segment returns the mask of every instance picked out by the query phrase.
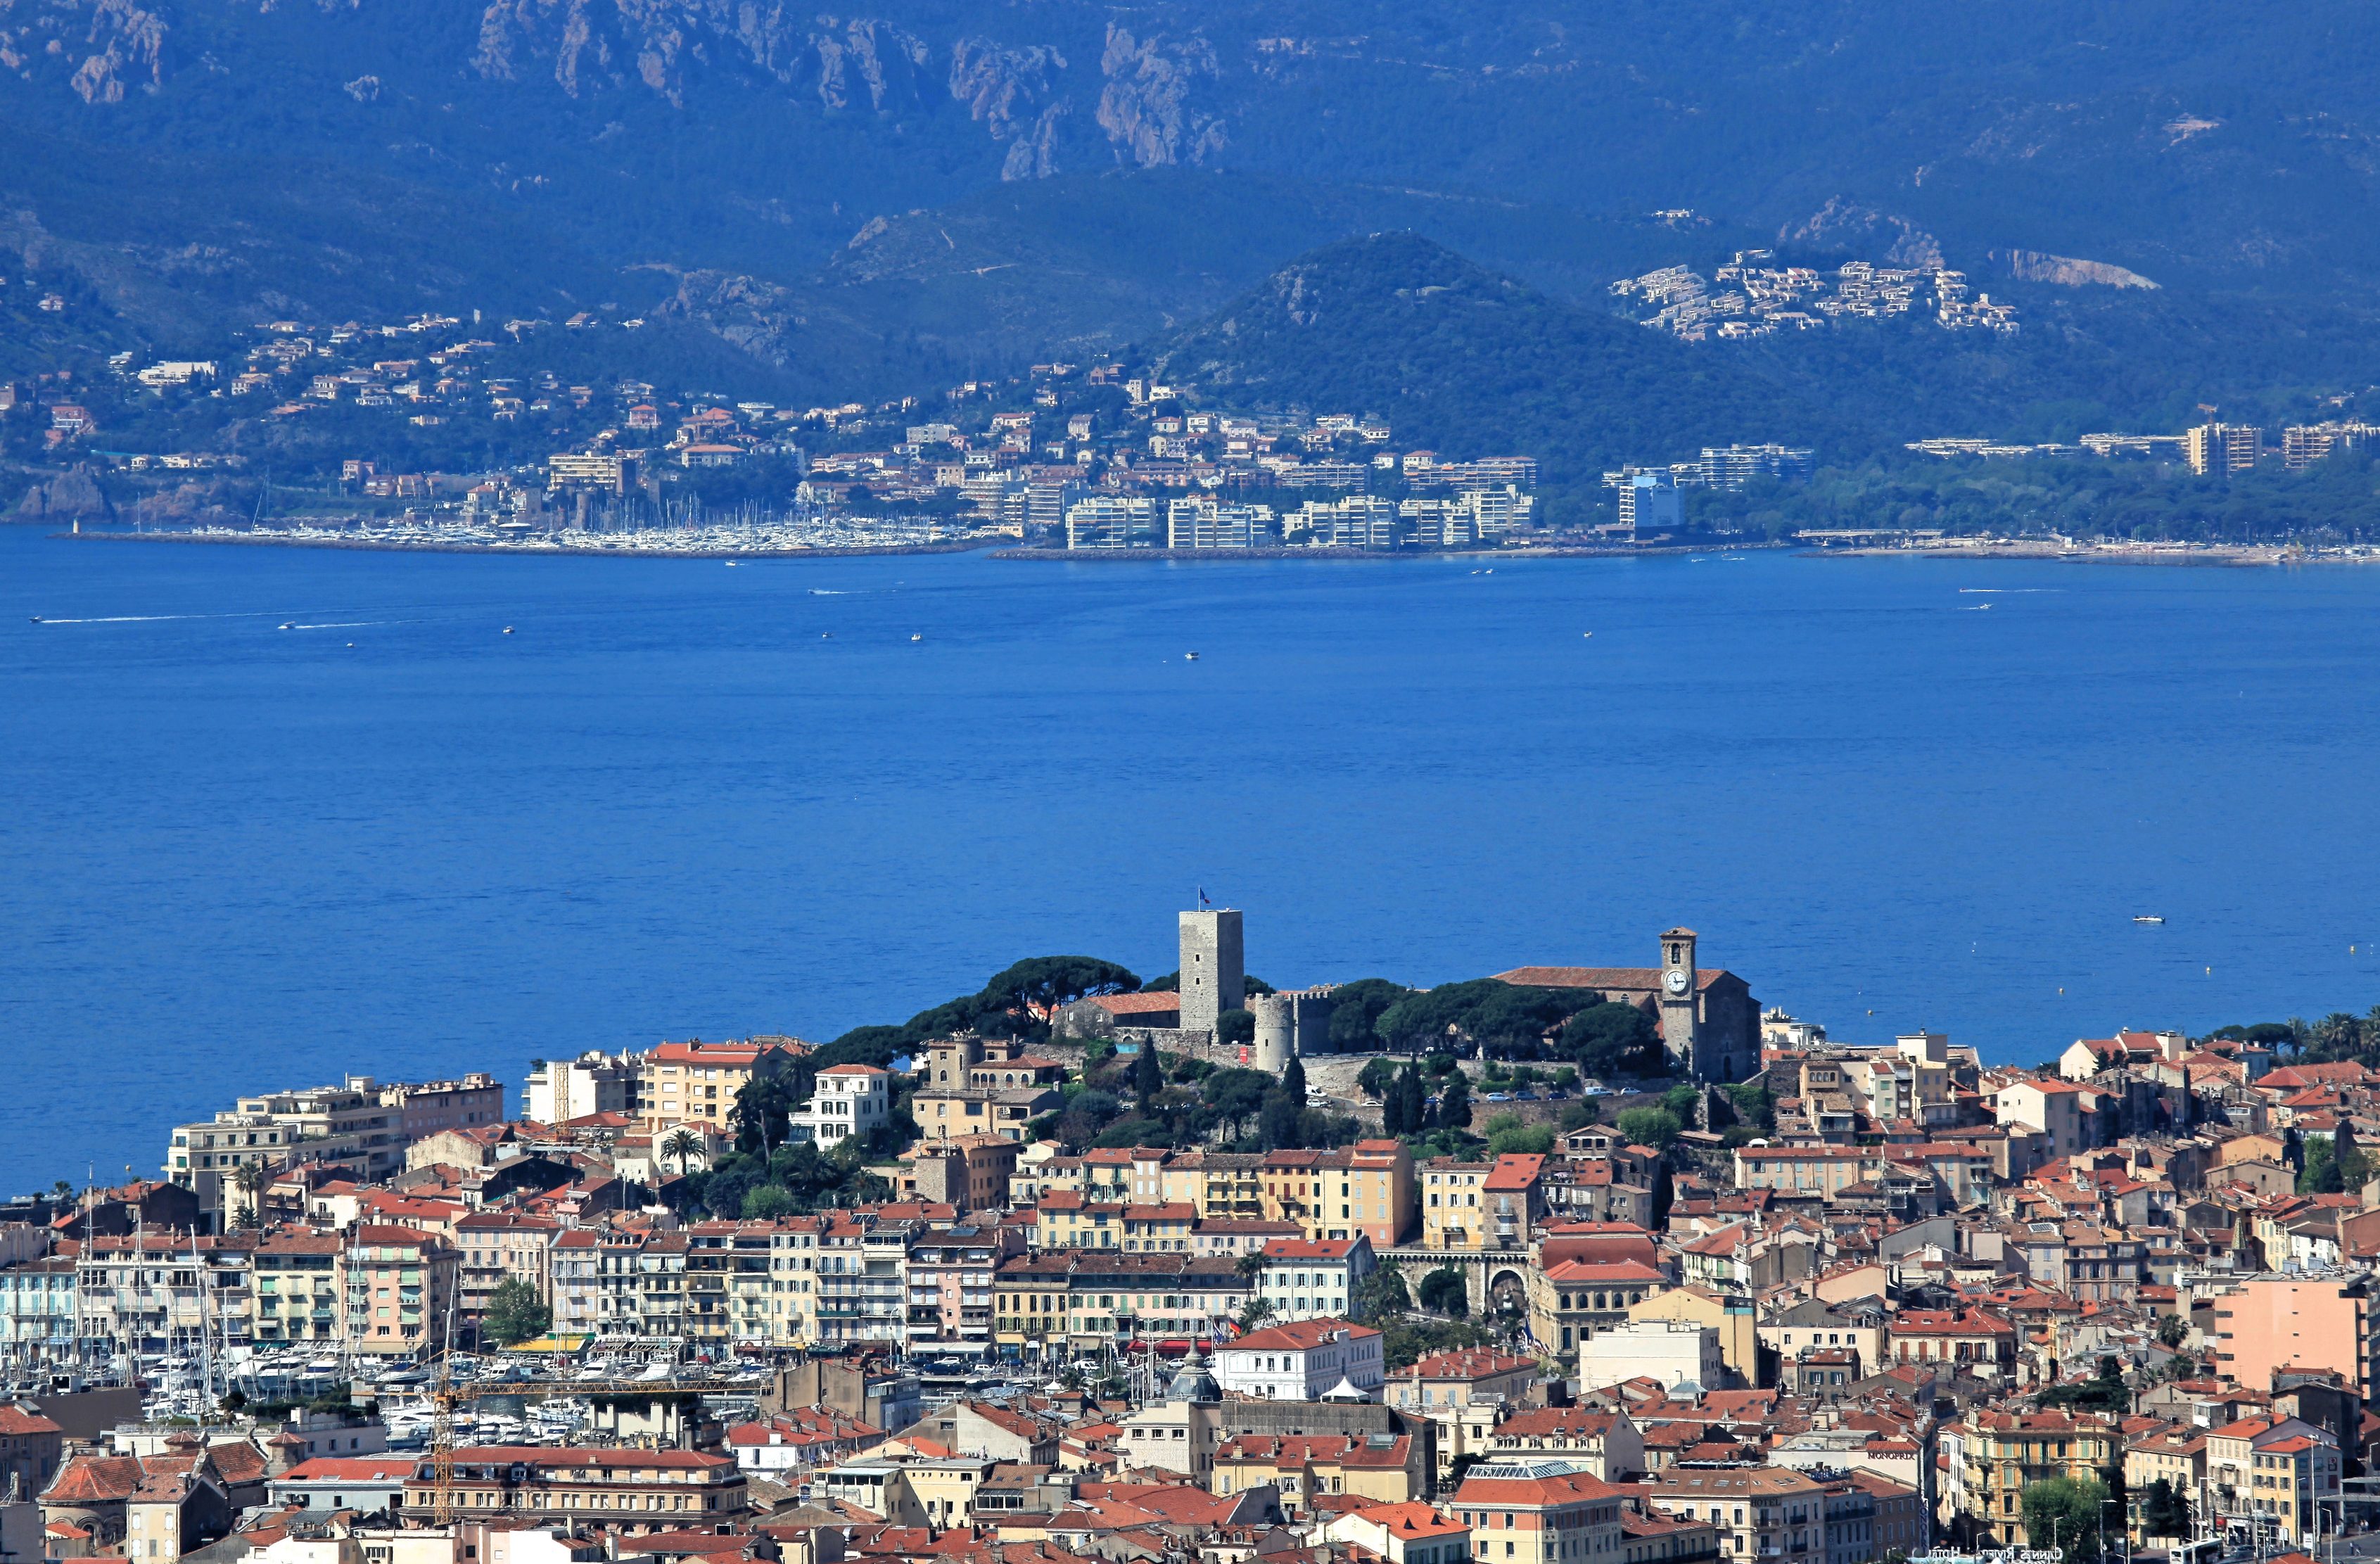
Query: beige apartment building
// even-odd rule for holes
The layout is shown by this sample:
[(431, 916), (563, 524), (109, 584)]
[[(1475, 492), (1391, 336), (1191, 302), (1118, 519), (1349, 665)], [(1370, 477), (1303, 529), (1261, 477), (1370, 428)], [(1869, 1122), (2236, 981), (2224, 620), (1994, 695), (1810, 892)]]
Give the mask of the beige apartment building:
[(342, 1285), (336, 1266), (343, 1241), (337, 1234), (298, 1228), (276, 1230), (260, 1242), (253, 1258), (254, 1332), (258, 1343), (332, 1342), (339, 1338), (342, 1320)]
[(344, 1303), (344, 1337), (351, 1352), (417, 1359), (434, 1345), (443, 1346), (458, 1284), (458, 1254), (447, 1242), (412, 1228), (361, 1223), (345, 1233), (334, 1270)]
[(2215, 1359), (2226, 1376), (2258, 1391), (2271, 1387), (2276, 1370), (2335, 1371), (2348, 1377), (2353, 1389), (2370, 1399), (2380, 1380), (2380, 1318), (2374, 1318), (2372, 1276), (2356, 1271), (2322, 1276), (2269, 1275), (2246, 1278), (2215, 1295)]
[(732, 1116), (738, 1092), (754, 1077), (789, 1071), (796, 1056), (810, 1050), (806, 1043), (786, 1037), (756, 1037), (740, 1041), (708, 1043), (698, 1040), (662, 1044), (643, 1057), (638, 1097), (639, 1125), (650, 1132), (690, 1122), (732, 1138)]
[(367, 1075), (347, 1076), (340, 1085), (243, 1097), (234, 1109), (217, 1112), (212, 1120), (178, 1125), (171, 1134), (164, 1171), (169, 1181), (194, 1192), (202, 1208), (221, 1225), (251, 1199), (239, 1183), (249, 1167), (269, 1172), (297, 1163), (334, 1165), (351, 1170), (364, 1181), (379, 1182), (404, 1170), (406, 1148), (416, 1139), (445, 1130), (502, 1122), (504, 1086), (492, 1076), (476, 1073), (450, 1081), (382, 1085)]

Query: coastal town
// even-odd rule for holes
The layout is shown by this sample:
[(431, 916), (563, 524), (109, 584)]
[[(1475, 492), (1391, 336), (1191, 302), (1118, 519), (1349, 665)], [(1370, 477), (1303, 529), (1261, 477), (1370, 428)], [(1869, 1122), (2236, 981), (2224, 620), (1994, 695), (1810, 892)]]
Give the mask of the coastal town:
[(393, 470), (384, 460), (343, 458), (331, 495), (309, 491), (275, 509), (266, 491), (244, 515), (205, 499), (225, 476), (259, 479), (258, 458), (236, 450), (118, 451), (107, 443), (111, 418), (69, 381), (0, 386), (0, 418), (24, 413), (40, 424), (41, 455), (51, 461), (95, 460), (151, 489), (151, 498), (123, 511), (99, 503), (96, 483), (38, 485), (18, 507), (19, 519), (113, 520), (185, 527), (200, 538), (261, 535), (290, 542), (697, 552), (872, 549), (1026, 540), (1062, 551), (1464, 548), (1536, 534), (1535, 458), (1394, 447), (1387, 422), (1351, 412), (1293, 416), (1196, 409), (1185, 392), (1109, 363), (1034, 365), (1026, 376), (953, 385), (932, 408), (919, 398), (797, 407), (691, 391), (664, 394), (644, 380), (568, 382), (552, 370), (490, 374), (492, 355), (532, 355), (544, 335), (633, 332), (642, 321), (505, 321), (493, 336), (474, 336), (454, 317), (427, 315), (387, 325), (270, 323), (243, 362), (111, 360), (112, 393), (222, 412), (264, 427), (393, 419), (418, 432), (424, 450), (470, 443), (480, 427), (521, 444), (544, 430), (548, 454), (488, 468)]
[[(2311, 479), (2369, 447), (2372, 430), (2336, 394), (2321, 420), (2271, 428), (2216, 416), (2175, 433), (2090, 432), (2064, 442), (1949, 434), (1900, 443), (1889, 471), (1749, 429), (1730, 443), (1636, 453), (1596, 484), (1540, 473), (1540, 455), (1507, 443), (1451, 452), (1405, 438), (1372, 411), (1243, 408), (1119, 358), (1035, 363), (1022, 372), (880, 401), (795, 406), (589, 367), (637, 362), (653, 325), (612, 310), (551, 320), (425, 313), (388, 322), (266, 321), (244, 335), (233, 358), (154, 358), (118, 351), (98, 375), (65, 370), (0, 383), (0, 452), (38, 477), (4, 515), (99, 536), (333, 547), (645, 555), (792, 554), (990, 548), (1027, 559), (1473, 552), (1627, 552), (1725, 540), (1841, 545), (1841, 505), (1800, 505), (1779, 491), (1866, 470), (1874, 486), (1921, 485), (1888, 510), (1901, 526), (1940, 465), (2101, 460), (2124, 466), (2126, 485)], [(2014, 315), (1949, 271), (1851, 261), (1824, 273), (1746, 250), (1709, 280), (1678, 266), (1612, 285), (1618, 305), (1653, 310), (1645, 322), (1698, 341), (1912, 314), (1953, 329), (2014, 332)], [(2352, 558), (2360, 538), (2294, 539), (2296, 550)]]
[(342, 1564), (942, 1558), (971, 1564), (1856, 1563), (1925, 1558), (2328, 1559), (2370, 1527), (2380, 1190), (2361, 1143), (2380, 1133), (2380, 1013), (2183, 1033), (2147, 1018), (2003, 1063), (1925, 1025), (1855, 1044), (1767, 1003), (1683, 927), (1645, 935), (1641, 965), (1530, 965), (1418, 991), (1384, 978), (1277, 988), (1249, 973), (1244, 915), (1204, 905), (1175, 918), (1179, 969), (1151, 979), (1085, 956), (1021, 961), (972, 995), (822, 1044), (774, 1034), (534, 1061), (522, 1079), (247, 1081), (137, 1153), (155, 1172), (116, 1185), (58, 1183), (0, 1206), (0, 1532), (8, 1557)]

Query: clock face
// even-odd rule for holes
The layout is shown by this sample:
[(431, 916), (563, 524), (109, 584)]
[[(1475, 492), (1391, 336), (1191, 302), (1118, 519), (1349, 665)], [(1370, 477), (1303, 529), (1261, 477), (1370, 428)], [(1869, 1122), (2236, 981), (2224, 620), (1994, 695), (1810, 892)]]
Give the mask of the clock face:
[(1687, 974), (1682, 970), (1673, 969), (1665, 976), (1664, 983), (1669, 992), (1674, 995), (1682, 995), (1686, 992), (1689, 981)]

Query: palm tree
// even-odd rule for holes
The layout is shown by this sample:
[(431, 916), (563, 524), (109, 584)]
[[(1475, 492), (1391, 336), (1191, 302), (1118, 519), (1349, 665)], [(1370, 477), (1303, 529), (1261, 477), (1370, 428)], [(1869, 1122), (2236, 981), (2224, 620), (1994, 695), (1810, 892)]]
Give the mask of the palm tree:
[(681, 1177), (686, 1176), (690, 1158), (703, 1150), (703, 1140), (688, 1128), (681, 1127), (665, 1136), (659, 1150), (664, 1158), (674, 1158), (678, 1164)]
[(790, 1085), (783, 1076), (772, 1074), (752, 1078), (737, 1092), (730, 1118), (738, 1133), (738, 1151), (749, 1151), (746, 1137), (758, 1141), (760, 1154), (765, 1158), (774, 1150), (771, 1137), (771, 1121), (786, 1118), (800, 1104), (793, 1097)]
[(2359, 1018), (2350, 1012), (2337, 1012), (2325, 1016), (2313, 1028), (2314, 1042), (2332, 1060), (2346, 1059), (2353, 1054), (2360, 1040), (2362, 1024)]
[(261, 1159), (243, 1163), (233, 1175), (233, 1182), (249, 1198), (240, 1217), (242, 1225), (254, 1227), (261, 1225), (260, 1199), (261, 1192), (270, 1181), (270, 1175)]

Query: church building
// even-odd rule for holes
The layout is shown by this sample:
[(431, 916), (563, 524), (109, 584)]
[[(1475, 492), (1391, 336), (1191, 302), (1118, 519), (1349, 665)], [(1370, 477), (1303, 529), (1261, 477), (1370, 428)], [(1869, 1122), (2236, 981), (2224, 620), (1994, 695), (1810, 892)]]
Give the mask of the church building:
[(1519, 986), (1597, 990), (1607, 1000), (1637, 1006), (1654, 1016), (1673, 1067), (1700, 1082), (1730, 1082), (1743, 1079), (1760, 1069), (1760, 1006), (1743, 979), (1728, 971), (1698, 968), (1694, 931), (1677, 927), (1660, 935), (1661, 964), (1655, 967), (1525, 966), (1495, 975), (1498, 979)]

